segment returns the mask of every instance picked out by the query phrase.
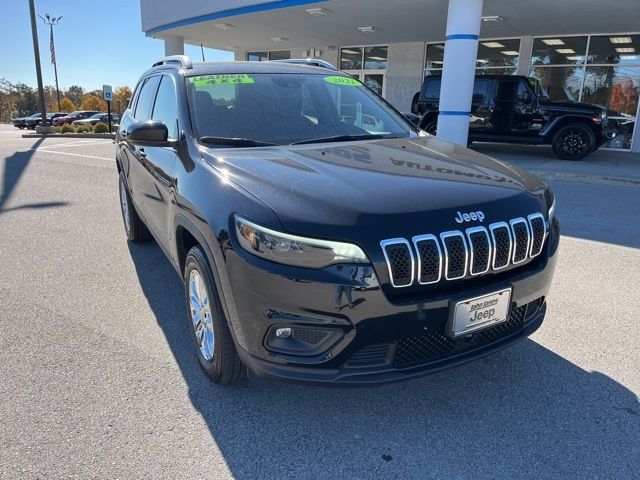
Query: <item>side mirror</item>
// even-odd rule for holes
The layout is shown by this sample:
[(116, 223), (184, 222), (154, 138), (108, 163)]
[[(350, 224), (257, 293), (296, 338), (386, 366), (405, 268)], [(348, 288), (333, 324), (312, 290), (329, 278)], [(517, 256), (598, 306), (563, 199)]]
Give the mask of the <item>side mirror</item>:
[(418, 115), (411, 113), (402, 113), (402, 114), (405, 118), (407, 120), (412, 124), (416, 126), (419, 126), (420, 121), (420, 117)]
[(171, 146), (174, 142), (168, 140), (168, 131), (167, 127), (163, 122), (151, 120), (144, 122), (137, 122), (132, 124), (126, 134), (126, 138), (129, 143), (139, 146), (153, 146), (160, 147)]

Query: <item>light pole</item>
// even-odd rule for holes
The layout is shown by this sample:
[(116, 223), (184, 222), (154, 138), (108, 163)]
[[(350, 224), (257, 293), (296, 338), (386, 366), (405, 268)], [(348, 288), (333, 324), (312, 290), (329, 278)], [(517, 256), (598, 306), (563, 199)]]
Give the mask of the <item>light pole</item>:
[(56, 87), (56, 92), (58, 108), (59, 113), (61, 110), (60, 97), (60, 93), (58, 83), (57, 66), (55, 50), (54, 35), (53, 30), (53, 26), (58, 24), (62, 17), (52, 17), (48, 14), (45, 14), (45, 16), (38, 15), (44, 22), (46, 24), (50, 26), (50, 43), (51, 61), (54, 66), (55, 79)]
[(36, 24), (34, 0), (29, 0), (30, 14), (34, 52), (37, 81), (39, 92), (39, 105), (42, 117), (41, 118), (41, 125), (46, 126), (47, 124), (46, 113), (42, 80), (39, 50), (37, 30)]

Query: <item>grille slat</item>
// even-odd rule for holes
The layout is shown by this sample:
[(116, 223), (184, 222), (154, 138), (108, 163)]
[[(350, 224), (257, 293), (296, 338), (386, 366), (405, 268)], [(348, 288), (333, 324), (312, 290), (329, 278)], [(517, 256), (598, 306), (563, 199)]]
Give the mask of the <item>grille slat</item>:
[(497, 270), (507, 267), (510, 261), (511, 256), (512, 242), (511, 232), (509, 226), (506, 222), (500, 222), (490, 225), (489, 228), (491, 233), (494, 250), (492, 264), (492, 269)]
[(463, 278), (466, 274), (468, 257), (468, 251), (463, 233), (459, 231), (446, 232), (441, 234), (441, 239), (444, 247), (445, 265), (445, 278), (448, 280), (454, 280), (459, 278)]
[(470, 256), (470, 264), (469, 269), (471, 275), (478, 275), (488, 271), (491, 258), (491, 253), (492, 249), (488, 231), (483, 227), (473, 227), (475, 228), (470, 228), (466, 231), (469, 242)]
[(531, 245), (529, 255), (532, 258), (540, 254), (543, 246), (546, 234), (546, 227), (544, 217), (540, 214), (533, 214), (528, 216), (531, 238)]
[(497, 271), (523, 262), (528, 258), (534, 258), (542, 252), (547, 235), (549, 226), (541, 213), (535, 213), (525, 217), (518, 217), (508, 221), (492, 223), (487, 228), (480, 226), (467, 229), (464, 233), (457, 230), (442, 233), (438, 236), (431, 234), (414, 236), (411, 244), (404, 238), (391, 239), (380, 242), (388, 268), (391, 285), (396, 288), (412, 286), (416, 280), (421, 286), (441, 282), (443, 277), (447, 280), (456, 280), (468, 276), (480, 275), (491, 270)]
[(435, 283), (440, 280), (442, 272), (442, 253), (437, 238), (433, 235), (423, 235), (412, 238), (417, 253), (418, 265), (417, 275), (419, 283), (423, 285), (428, 284)]
[(530, 244), (530, 237), (528, 223), (524, 218), (511, 219), (510, 223), (514, 241), (513, 257), (512, 260), (513, 264), (517, 264), (523, 262), (528, 256)]
[(391, 282), (394, 287), (403, 287), (410, 286), (413, 282), (413, 255), (408, 241), (404, 239), (394, 239), (381, 242), (389, 270)]

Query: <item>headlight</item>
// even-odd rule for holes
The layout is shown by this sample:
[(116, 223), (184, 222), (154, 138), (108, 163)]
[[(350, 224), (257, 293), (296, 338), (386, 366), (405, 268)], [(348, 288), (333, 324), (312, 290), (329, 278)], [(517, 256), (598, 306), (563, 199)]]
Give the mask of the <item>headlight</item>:
[(357, 246), (352, 244), (302, 237), (273, 230), (253, 223), (235, 215), (235, 225), (237, 237), (240, 244), (249, 253), (273, 262), (296, 266), (311, 268), (320, 268), (339, 263), (370, 263), (363, 251)]

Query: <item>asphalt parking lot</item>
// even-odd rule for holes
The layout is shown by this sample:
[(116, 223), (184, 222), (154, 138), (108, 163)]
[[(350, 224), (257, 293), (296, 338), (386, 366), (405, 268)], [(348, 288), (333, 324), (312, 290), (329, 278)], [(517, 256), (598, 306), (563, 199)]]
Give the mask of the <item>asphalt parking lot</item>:
[(113, 143), (97, 139), (21, 139), (18, 131), (3, 124), (0, 135), (0, 478), (475, 478), (637, 478), (640, 467), (640, 188), (553, 181), (563, 233), (560, 257), (545, 323), (530, 339), (474, 363), (409, 382), (374, 388), (326, 388), (248, 381), (227, 388), (211, 384), (200, 371), (188, 335), (180, 280), (156, 244), (127, 245), (121, 224)]

